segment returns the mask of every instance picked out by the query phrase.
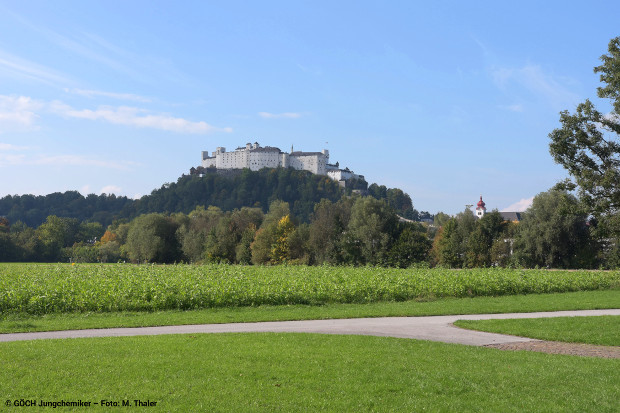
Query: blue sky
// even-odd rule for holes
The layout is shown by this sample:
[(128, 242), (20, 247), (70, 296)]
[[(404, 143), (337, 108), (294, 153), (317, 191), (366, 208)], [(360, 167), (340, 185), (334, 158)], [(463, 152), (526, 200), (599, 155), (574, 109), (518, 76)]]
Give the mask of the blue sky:
[(596, 100), (598, 77), (593, 72), (610, 39), (620, 35), (620, 1), (429, 2), (405, 1), (178, 1), (0, 1), (0, 196), (31, 193), (39, 195), (68, 190), (99, 194), (103, 192), (137, 197), (170, 182), (200, 163), (200, 152), (222, 146), (230, 149), (255, 141), (284, 150), (330, 150), (330, 160), (364, 175), (368, 181), (405, 189), (419, 211), (457, 213), (483, 195), (488, 208), (521, 210), (531, 198), (567, 176), (548, 154), (548, 134), (559, 125), (559, 113), (590, 97), (604, 110), (606, 103)]

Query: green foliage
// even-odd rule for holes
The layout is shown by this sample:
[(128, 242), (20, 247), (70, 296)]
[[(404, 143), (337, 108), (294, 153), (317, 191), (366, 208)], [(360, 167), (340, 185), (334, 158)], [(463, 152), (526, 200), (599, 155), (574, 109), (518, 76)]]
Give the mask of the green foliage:
[(467, 209), (449, 220), (435, 237), (432, 252), (432, 256), (436, 264), (451, 268), (469, 268), (498, 266), (507, 266), (511, 255), (512, 237), (513, 226), (509, 223), (504, 221), (497, 209), (487, 213), (479, 220)]
[(515, 254), (515, 261), (522, 265), (530, 267), (538, 266), (542, 267), (563, 268), (591, 267), (594, 263), (594, 255), (592, 249), (592, 242), (586, 222), (586, 215), (580, 211), (579, 201), (569, 193), (552, 190), (538, 194), (518, 225), (514, 242)]
[(408, 224), (401, 232), (398, 238), (389, 251), (388, 263), (392, 266), (402, 268), (406, 268), (415, 263), (427, 261), (429, 252), (432, 246), (431, 242), (423, 231), (420, 225), (412, 225)]
[(620, 36), (609, 41), (608, 54), (601, 57), (603, 64), (593, 70), (601, 74), (600, 79), (604, 86), (598, 88), (598, 97), (610, 99), (613, 107), (611, 113), (602, 113), (597, 110), (592, 102), (588, 100), (578, 105), (574, 114), (564, 111), (560, 115), (561, 127), (550, 133), (550, 151), (555, 161), (566, 169), (573, 179), (559, 184), (557, 188), (570, 190), (578, 188), (580, 197), (588, 212), (597, 218), (599, 236), (603, 239), (613, 237), (616, 245), (620, 237), (620, 161), (620, 89)]
[(6, 216), (10, 222), (21, 221), (31, 227), (36, 227), (45, 222), (48, 216), (54, 215), (59, 217), (74, 218), (80, 221), (98, 222), (104, 226), (111, 224), (114, 216), (119, 215), (123, 209), (135, 201), (125, 197), (118, 197), (113, 194), (89, 195), (85, 197), (76, 191), (68, 191), (63, 193), (54, 193), (43, 196), (25, 195), (10, 195), (0, 198), (0, 216)]
[(379, 200), (385, 200), (387, 203), (398, 215), (407, 219), (416, 220), (420, 218), (419, 213), (413, 207), (412, 201), (409, 195), (405, 193), (400, 189), (396, 188), (387, 188), (386, 186), (373, 183), (369, 186), (367, 191), (369, 195)]
[(139, 217), (132, 221), (127, 237), (126, 251), (130, 259), (135, 262), (154, 262), (171, 263), (181, 259), (181, 255), (180, 246), (175, 236), (178, 225), (172, 218), (159, 214), (147, 214)]
[(336, 201), (341, 198), (343, 192), (338, 183), (324, 176), (313, 174), (307, 171), (280, 168), (272, 169), (265, 168), (258, 171), (243, 170), (229, 176), (209, 172), (203, 176), (181, 176), (176, 183), (165, 184), (161, 188), (142, 198), (124, 210), (124, 214), (129, 217), (152, 212), (170, 212), (175, 211), (188, 213), (197, 206), (202, 205), (216, 206), (225, 211), (230, 211), (244, 207), (259, 207), (266, 211), (269, 205), (276, 200), (288, 203), (291, 207), (291, 213), (300, 220), (308, 222), (315, 204), (324, 198)]
[[(285, 247), (286, 239), (281, 239), (281, 234), (279, 234), (279, 225), (282, 219), (290, 215), (290, 212), (288, 203), (277, 200), (271, 203), (268, 214), (266, 214), (260, 229), (256, 233), (254, 241), (251, 245), (252, 259), (252, 263), (257, 264), (277, 263), (282, 261), (284, 252), (280, 249)], [(292, 225), (289, 218), (287, 225)], [(280, 248), (275, 247), (280, 242)]]
[(338, 264), (344, 261), (343, 254), (342, 237), (346, 230), (350, 219), (352, 205), (355, 201), (355, 198), (344, 198), (335, 203), (325, 199), (316, 205), (312, 216), (308, 244), (309, 248), (312, 255), (311, 262), (319, 264), (327, 263), (330, 264)]
[(467, 297), (594, 290), (620, 287), (620, 271), (564, 271), (485, 269), (467, 270), (378, 268), (374, 267), (240, 266), (216, 265), (201, 266), (185, 265), (164, 266), (120, 264), (105, 265), (83, 264), (72, 265), (64, 264), (1, 264), (0, 269), (0, 313), (12, 312), (36, 314), (63, 312), (151, 311), (173, 309), (182, 310), (204, 308), (270, 305), (343, 303), (363, 303), (445, 297)]
[(344, 259), (346, 263), (357, 265), (384, 265), (388, 262), (387, 255), (398, 229), (398, 219), (393, 209), (388, 206), (386, 202), (369, 197), (357, 198), (351, 209), (351, 215), (346, 232), (343, 237), (344, 251)]

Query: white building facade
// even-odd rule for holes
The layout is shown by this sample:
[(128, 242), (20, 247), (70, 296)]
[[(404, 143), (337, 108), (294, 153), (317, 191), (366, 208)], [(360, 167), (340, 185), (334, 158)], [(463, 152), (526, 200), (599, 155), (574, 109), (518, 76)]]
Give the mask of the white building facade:
[(318, 175), (327, 175), (338, 182), (352, 177), (363, 178), (363, 176), (354, 174), (347, 169), (341, 170), (329, 164), (329, 151), (325, 149), (320, 152), (311, 152), (293, 151), (289, 154), (275, 147), (261, 147), (256, 141), (254, 144), (248, 143), (243, 147), (239, 147), (228, 153), (224, 147), (217, 147), (210, 157), (208, 151), (203, 151), (201, 166), (205, 168), (230, 169), (242, 169), (247, 168), (253, 171), (257, 171), (263, 168), (293, 168), (299, 170), (305, 170)]

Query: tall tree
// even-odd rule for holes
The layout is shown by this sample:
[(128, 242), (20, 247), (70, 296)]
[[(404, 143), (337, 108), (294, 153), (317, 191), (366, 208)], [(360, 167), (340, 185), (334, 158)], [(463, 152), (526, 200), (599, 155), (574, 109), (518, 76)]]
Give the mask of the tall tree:
[(344, 238), (345, 259), (350, 263), (357, 264), (383, 265), (387, 263), (389, 250), (398, 231), (398, 217), (392, 208), (388, 206), (386, 201), (368, 197), (363, 197), (356, 200), (351, 210), (351, 215)]
[(130, 259), (135, 262), (148, 262), (171, 263), (181, 259), (181, 249), (176, 237), (176, 232), (178, 228), (178, 224), (170, 217), (160, 214), (154, 214), (141, 215), (132, 221), (127, 238), (126, 248)]
[(514, 243), (515, 260), (519, 264), (529, 267), (538, 266), (556, 268), (575, 268), (588, 267), (594, 265), (594, 259), (589, 231), (586, 222), (586, 215), (580, 211), (579, 202), (576, 197), (566, 192), (552, 190), (538, 194), (535, 198), (531, 206), (523, 215), (522, 221), (518, 225)]
[(555, 161), (564, 167), (572, 177), (572, 181), (568, 180), (558, 185), (558, 189), (566, 189), (571, 190), (577, 188), (586, 208), (587, 212), (597, 217), (603, 237), (620, 237), (620, 152), (620, 36), (609, 41), (608, 54), (601, 56), (602, 64), (594, 68), (594, 73), (600, 73), (600, 79), (603, 84), (597, 91), (598, 97), (611, 100), (612, 110), (608, 113), (600, 112), (589, 99), (579, 105), (573, 115), (564, 110), (560, 115), (561, 127), (550, 133), (550, 151)]
[(355, 198), (351, 197), (341, 199), (336, 204), (326, 199), (315, 205), (314, 211), (309, 232), (309, 247), (313, 263), (321, 264), (325, 263), (334, 264), (338, 264), (342, 263), (342, 237), (347, 227), (350, 218), (352, 206)]
[(424, 261), (428, 258), (428, 254), (432, 245), (421, 224), (406, 224), (395, 242), (392, 246), (389, 252), (389, 265), (397, 267), (406, 268), (415, 263)]

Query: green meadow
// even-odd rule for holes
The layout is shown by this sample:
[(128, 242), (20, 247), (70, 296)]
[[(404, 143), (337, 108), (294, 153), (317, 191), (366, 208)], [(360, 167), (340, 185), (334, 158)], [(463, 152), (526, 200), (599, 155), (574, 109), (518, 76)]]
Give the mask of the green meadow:
[[(48, 400), (116, 401), (150, 400), (158, 403), (151, 411), (214, 411), (218, 412), (277, 411), (369, 411), (390, 412), (394, 411), (581, 412), (617, 412), (620, 389), (620, 360), (506, 351), (395, 338), (285, 333), (281, 334), (232, 334), (49, 340), (0, 343), (0, 380), (3, 400)], [(122, 411), (128, 408), (112, 407), (105, 411)]]
[[(49, 340), (0, 343), (0, 388), (3, 404), (27, 399), (39, 402), (86, 401), (98, 408), (104, 399), (107, 411), (126, 411), (123, 401), (133, 407), (137, 400), (154, 403), (151, 411), (465, 411), (616, 412), (620, 393), (620, 360), (508, 351), (395, 338), (337, 335), (256, 333)], [(403, 270), (338, 267), (290, 267), (178, 266), (4, 264), (0, 266), (0, 331), (33, 331), (78, 328), (302, 319), (543, 311), (604, 308), (620, 307), (619, 273), (594, 271), (482, 270)], [(617, 317), (585, 317), (578, 323), (549, 328), (572, 342), (571, 333), (593, 324), (584, 334), (592, 337), (597, 329), (606, 332), (603, 344), (616, 343)], [(83, 407), (58, 407), (64, 411), (84, 411)], [(26, 407), (5, 406), (7, 412)]]

